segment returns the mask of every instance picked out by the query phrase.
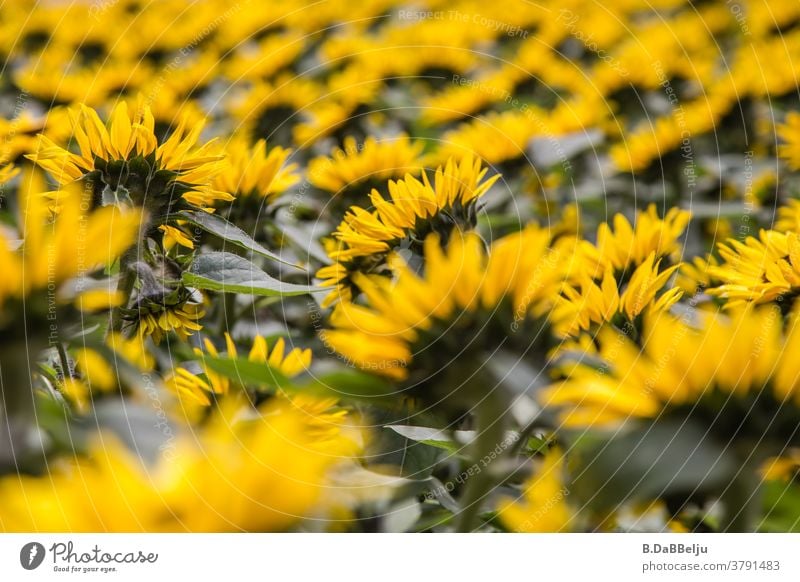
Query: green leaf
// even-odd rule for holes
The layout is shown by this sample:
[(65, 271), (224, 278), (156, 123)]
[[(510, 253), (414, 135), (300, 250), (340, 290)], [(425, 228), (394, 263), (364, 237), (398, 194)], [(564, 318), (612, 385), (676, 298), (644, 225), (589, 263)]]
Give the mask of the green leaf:
[(292, 381), (281, 372), (265, 363), (251, 361), (245, 358), (231, 358), (221, 357), (217, 358), (206, 356), (203, 361), (206, 366), (215, 372), (223, 375), (240, 383), (245, 384), (274, 387), (275, 388), (290, 387)]
[(800, 532), (800, 483), (793, 481), (784, 482), (780, 480), (765, 482), (763, 500), (764, 516), (759, 526), (759, 531), (768, 532), (785, 533), (790, 532), (795, 533)]
[(200, 211), (184, 211), (177, 214), (178, 219), (186, 220), (192, 224), (220, 238), (237, 246), (273, 260), (277, 261), (301, 270), (303, 269), (273, 253), (258, 243), (249, 235), (241, 229), (218, 215)]
[(305, 389), (318, 391), (329, 396), (335, 396), (339, 398), (376, 404), (385, 403), (396, 404), (401, 396), (393, 385), (384, 379), (358, 370), (346, 369), (348, 370), (339, 370), (315, 376), (311, 382), (305, 385)]
[(384, 427), (392, 430), (407, 439), (445, 450), (452, 453), (457, 453), (464, 447), (454, 442), (446, 432), (442, 430), (432, 428), (407, 425), (388, 425)]
[(209, 252), (196, 256), (189, 270), (183, 273), (183, 281), (186, 285), (199, 289), (264, 296), (291, 296), (323, 291), (324, 289), (312, 286), (291, 284), (282, 282), (268, 274), (243, 257), (225, 252)]
[(357, 371), (338, 371), (315, 375), (310, 380), (300, 381), (289, 378), (277, 370), (264, 363), (252, 362), (245, 358), (207, 357), (203, 361), (211, 370), (242, 383), (277, 389), (290, 393), (299, 393), (315, 395), (319, 397), (333, 397), (345, 400), (365, 401), (374, 403), (391, 398), (396, 402), (396, 392), (385, 380)]
[(612, 436), (598, 442), (589, 441), (587, 446), (573, 448), (577, 462), (572, 487), (578, 497), (599, 508), (608, 509), (628, 500), (643, 500), (650, 501), (672, 494), (692, 494), (703, 491), (719, 492), (728, 484), (738, 469), (737, 461), (724, 445), (713, 440), (704, 427), (692, 422), (662, 421), (629, 431), (616, 433)]

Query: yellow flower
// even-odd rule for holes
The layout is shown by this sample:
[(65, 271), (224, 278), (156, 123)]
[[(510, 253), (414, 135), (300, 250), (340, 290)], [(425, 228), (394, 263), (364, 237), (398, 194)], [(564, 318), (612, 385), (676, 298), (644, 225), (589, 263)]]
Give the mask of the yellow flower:
[[(52, 286), (59, 290), (70, 279), (83, 277), (104, 266), (111, 264), (136, 241), (141, 215), (138, 211), (122, 211), (113, 207), (106, 207), (87, 213), (82, 202), (88, 194), (84, 193), (65, 198), (57, 218), (51, 220), (46, 199), (40, 194), (23, 189), (20, 195), (22, 248), (5, 236), (0, 235), (0, 267), (4, 275), (0, 278), (0, 305), (9, 297), (20, 298), (34, 291)], [(82, 294), (86, 294), (87, 308), (97, 308), (97, 287), (82, 287), (79, 293), (71, 293), (73, 299), (78, 300)], [(100, 293), (111, 303), (116, 299), (113, 293)], [(55, 299), (64, 300), (60, 294)]]
[(327, 306), (341, 299), (350, 299), (354, 282), (354, 273), (371, 272), (384, 265), (385, 254), (406, 240), (410, 242), (423, 240), (431, 232), (440, 232), (446, 237), (454, 225), (467, 230), (474, 225), (477, 202), (498, 179), (499, 175), (483, 180), (488, 168), (481, 168), (480, 160), (467, 155), (458, 163), (451, 159), (445, 166), (438, 168), (432, 184), (424, 172), (421, 181), (407, 174), (404, 180), (388, 182), (390, 198), (386, 200), (376, 189), (369, 195), (375, 209), (371, 212), (359, 206), (352, 206), (333, 235), (336, 240), (335, 244), (328, 244), (328, 253), (334, 264), (322, 268), (317, 274), (323, 286), (336, 288), (325, 298), (323, 305)]
[(659, 272), (659, 261), (655, 261), (655, 253), (652, 254), (634, 271), (624, 291), (620, 294), (620, 289), (610, 265), (606, 267), (602, 280), (598, 283), (587, 274), (583, 274), (577, 287), (570, 284), (565, 285), (551, 315), (556, 332), (563, 336), (574, 335), (581, 331), (589, 330), (593, 324), (600, 324), (614, 321), (615, 316), (623, 313), (630, 321), (643, 313), (665, 312), (682, 297), (682, 290), (677, 288), (666, 290), (657, 300), (656, 297), (679, 266), (674, 266)]
[(142, 371), (147, 371), (152, 370), (155, 364), (154, 360), (148, 351), (141, 336), (135, 336), (131, 338), (125, 338), (122, 334), (113, 332), (107, 335), (106, 342), (116, 354)]
[(213, 183), (216, 190), (229, 193), (236, 197), (253, 197), (270, 201), (299, 181), (299, 177), (295, 174), (296, 164), (284, 165), (292, 150), (277, 146), (267, 150), (266, 140), (260, 140), (251, 147), (244, 140), (234, 139), (226, 147), (226, 158), (227, 164), (223, 171), (215, 178)]
[[(229, 393), (231, 380), (227, 377), (213, 371), (203, 361), (207, 353), (214, 358), (219, 357), (219, 352), (210, 339), (204, 338), (205, 351), (199, 348), (194, 348), (194, 353), (202, 359), (201, 364), (205, 378), (182, 367), (175, 368), (174, 375), (169, 378), (167, 383), (178, 395), (187, 397), (192, 401), (208, 407), (211, 403), (210, 394), (221, 396)], [(294, 377), (307, 370), (311, 362), (311, 349), (294, 348), (287, 353), (284, 339), (279, 337), (271, 351), (264, 337), (256, 335), (248, 355), (248, 361), (265, 364), (289, 377)], [(225, 332), (226, 354), (228, 358), (238, 358), (238, 351), (234, 342), (229, 334)]]
[(102, 392), (107, 392), (112, 390), (116, 387), (117, 381), (116, 373), (109, 363), (97, 351), (87, 348), (83, 348), (76, 351), (75, 358), (77, 365), (77, 370), (86, 381), (90, 387)]
[(493, 165), (526, 156), (528, 142), (538, 133), (545, 133), (535, 122), (535, 113), (532, 109), (529, 113), (510, 111), (499, 113), (493, 112), (468, 123), (463, 124), (456, 129), (445, 133), (442, 139), (443, 147), (436, 153), (437, 159), (446, 159), (452, 156), (462, 156), (468, 152)]
[(800, 469), (800, 450), (795, 448), (789, 450), (784, 454), (779, 457), (774, 457), (769, 459), (764, 463), (759, 471), (763, 479), (773, 481), (778, 480), (788, 482), (797, 476)]
[[(459, 329), (482, 320), (498, 311), (519, 325), (531, 315), (542, 316), (548, 299), (555, 296), (563, 278), (564, 266), (575, 246), (560, 238), (552, 247), (549, 231), (532, 226), (519, 233), (505, 237), (494, 244), (488, 258), (478, 235), (454, 233), (446, 251), (442, 249), (439, 237), (431, 234), (424, 243), (425, 269), (424, 276), (419, 276), (397, 256), (390, 259), (396, 280), (356, 273), (353, 277), (369, 302), (369, 307), (344, 302), (337, 305), (331, 317), (333, 329), (322, 332), (322, 341), (361, 368), (398, 379), (406, 379), (416, 344), (432, 341), (427, 333), (458, 320)], [(505, 300), (509, 301), (504, 310), (497, 307)]]
[(139, 334), (143, 337), (152, 337), (155, 343), (159, 344), (169, 331), (173, 331), (184, 341), (195, 332), (202, 330), (202, 325), (198, 322), (205, 314), (202, 304), (189, 301), (183, 301), (174, 305), (165, 303), (161, 304), (149, 302), (147, 308), (133, 309), (134, 313), (125, 318), (133, 322)]
[(194, 243), (180, 228), (167, 225), (161, 225), (158, 229), (164, 233), (164, 241), (163, 243), (164, 249), (169, 250), (177, 244), (190, 249), (194, 249)]
[[(774, 418), (779, 412), (792, 417), (800, 403), (800, 360), (795, 356), (800, 345), (800, 331), (793, 317), (786, 332), (782, 330), (783, 320), (777, 307), (738, 310), (729, 316), (722, 313), (702, 314), (699, 327), (668, 315), (657, 315), (646, 319), (640, 347), (617, 330), (606, 326), (597, 335), (597, 355), (606, 362), (601, 369), (580, 361), (569, 366), (566, 380), (547, 389), (543, 398), (544, 405), (562, 408), (562, 421), (569, 426), (586, 426), (616, 424), (632, 419), (653, 418), (675, 411), (730, 419), (726, 426), (744, 428), (747, 423), (756, 423), (754, 430), (761, 437), (770, 431), (782, 431), (787, 428), (776, 421), (766, 426), (759, 425), (760, 418)], [(763, 416), (756, 414), (748, 403), (756, 396)]]
[(0, 184), (3, 184), (11, 180), (15, 176), (16, 176), (19, 171), (20, 170), (9, 164), (10, 165), (0, 166)]
[(292, 138), (290, 128), (298, 121), (298, 113), (303, 112), (322, 97), (322, 88), (318, 82), (306, 76), (298, 76), (285, 74), (267, 82), (258, 82), (245, 93), (242, 99), (232, 102), (228, 109), (240, 126), (239, 132), (254, 140), (266, 138), (271, 141), (286, 143)]
[(366, 181), (383, 181), (402, 178), (407, 174), (418, 175), (422, 170), (421, 154), (424, 146), (421, 142), (412, 142), (407, 135), (403, 134), (395, 138), (378, 141), (373, 137), (368, 137), (360, 147), (352, 136), (345, 138), (343, 149), (336, 148), (329, 157), (322, 156), (312, 159), (308, 166), (309, 181), (316, 187), (336, 194)]
[(792, 199), (787, 202), (787, 204), (778, 208), (776, 220), (774, 226), (774, 230), (784, 232), (794, 232), (800, 234), (800, 200)]
[[(154, 196), (169, 207), (172, 201), (160, 200), (172, 196), (167, 190), (169, 180), (186, 186), (182, 196), (187, 202), (203, 208), (211, 206), (217, 200), (233, 200), (231, 195), (217, 191), (208, 186), (209, 180), (220, 171), (222, 156), (212, 154), (213, 143), (196, 147), (204, 124), (195, 124), (189, 128), (188, 118), (183, 118), (169, 138), (160, 143), (155, 134), (154, 119), (149, 107), (144, 104), (131, 113), (123, 100), (113, 108), (108, 125), (104, 124), (95, 110), (85, 106), (72, 114), (74, 138), (79, 147), (80, 154), (71, 153), (43, 134), (37, 153), (28, 157), (46, 170), (62, 185), (99, 171), (106, 183), (114, 189), (123, 184), (131, 191), (139, 189), (142, 200), (133, 200), (140, 205), (148, 203), (145, 191), (159, 171), (170, 176), (162, 186), (165, 192), (149, 192), (150, 197)], [(135, 189), (129, 180), (140, 180)]]
[(508, 530), (523, 533), (550, 533), (571, 531), (574, 513), (565, 500), (569, 493), (564, 484), (564, 458), (561, 452), (556, 449), (548, 452), (541, 467), (525, 485), (521, 500), (506, 497), (501, 500), (498, 507), (498, 517)]
[(654, 252), (656, 260), (666, 256), (674, 260), (679, 255), (681, 248), (679, 240), (691, 217), (690, 212), (674, 207), (670, 208), (663, 220), (658, 217), (656, 207), (653, 203), (646, 211), (638, 213), (633, 226), (623, 214), (616, 214), (613, 219), (613, 228), (606, 223), (602, 223), (598, 229), (596, 246), (586, 241), (581, 250), (587, 260), (598, 265), (601, 273), (606, 265), (610, 265), (617, 271), (624, 271), (630, 266), (639, 266)]
[(140, 337), (127, 339), (118, 333), (110, 333), (106, 341), (107, 345), (113, 350), (113, 360), (109, 361), (102, 353), (95, 349), (86, 347), (75, 350), (74, 357), (76, 365), (74, 371), (75, 377), (67, 377), (58, 385), (59, 389), (69, 401), (73, 403), (79, 412), (86, 413), (89, 409), (90, 395), (100, 393), (109, 393), (117, 389), (118, 383), (123, 377), (118, 378), (118, 368), (124, 364), (132, 364), (142, 371), (151, 371), (154, 364), (152, 356), (146, 352)]
[(340, 507), (329, 491), (329, 475), (338, 467), (351, 462), (358, 448), (343, 429), (320, 436), (303, 411), (283, 401), (275, 401), (262, 408), (258, 416), (249, 420), (236, 420), (231, 413), (219, 415), (204, 429), (178, 438), (164, 450), (153, 466), (148, 467), (110, 435), (103, 435), (92, 444), (87, 459), (51, 463), (49, 473), (42, 477), (13, 475), (0, 480), (0, 529), (7, 532), (62, 532), (66, 531), (151, 532), (279, 531), (288, 529), (304, 517), (324, 517), (326, 511), (338, 511)]
[(794, 232), (783, 233), (772, 230), (761, 230), (758, 239), (749, 236), (744, 242), (732, 239), (718, 245), (722, 261), (718, 266), (709, 266), (708, 275), (715, 280), (707, 291), (711, 295), (726, 298), (728, 307), (736, 307), (748, 302), (761, 303), (783, 300), (784, 295), (792, 294), (800, 288), (800, 246), (799, 235)]
[(778, 153), (781, 158), (785, 159), (792, 170), (800, 170), (800, 113), (792, 111), (786, 115), (785, 124), (778, 126), (777, 130), (778, 134), (785, 143), (778, 146)]
[(632, 319), (642, 313), (648, 308), (655, 312), (667, 310), (672, 305), (679, 300), (682, 293), (679, 289), (673, 289), (666, 292), (656, 301), (654, 301), (657, 292), (661, 290), (677, 268), (677, 265), (666, 269), (659, 273), (659, 261), (655, 263), (655, 253), (652, 253), (634, 272), (620, 300), (620, 307), (622, 312)]
[(712, 256), (706, 257), (694, 257), (690, 263), (682, 263), (675, 281), (675, 285), (681, 289), (688, 295), (693, 295), (701, 291), (704, 291), (712, 285), (712, 279), (709, 273), (709, 269), (718, 265), (716, 258)]

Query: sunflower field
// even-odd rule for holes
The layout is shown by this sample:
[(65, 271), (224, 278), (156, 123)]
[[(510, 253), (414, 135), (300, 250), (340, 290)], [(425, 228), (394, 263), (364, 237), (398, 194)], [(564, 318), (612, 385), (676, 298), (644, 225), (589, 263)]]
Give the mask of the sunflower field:
[(6, 0), (0, 14), (0, 532), (800, 532), (800, 3), (796, 0), (507, 0), (493, 4), (472, 0), (158, 0)]

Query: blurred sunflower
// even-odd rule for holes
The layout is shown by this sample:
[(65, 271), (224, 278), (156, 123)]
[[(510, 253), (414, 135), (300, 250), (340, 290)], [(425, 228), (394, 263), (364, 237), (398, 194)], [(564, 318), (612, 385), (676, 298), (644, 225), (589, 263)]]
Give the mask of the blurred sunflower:
[(212, 180), (213, 188), (218, 191), (229, 193), (238, 200), (251, 198), (271, 202), (278, 196), (299, 181), (299, 177), (295, 172), (298, 164), (285, 164), (292, 150), (276, 146), (268, 150), (266, 140), (259, 140), (251, 147), (243, 139), (234, 139), (225, 147), (226, 167)]
[(423, 168), (421, 155), (424, 145), (420, 142), (412, 142), (407, 135), (403, 134), (395, 138), (378, 141), (373, 137), (368, 137), (360, 146), (354, 137), (348, 136), (344, 141), (344, 147), (335, 149), (330, 157), (322, 156), (312, 159), (308, 166), (309, 181), (316, 187), (334, 194), (338, 194), (347, 189), (354, 188), (365, 182), (384, 182), (390, 179), (399, 179), (409, 174), (413, 176), (419, 175)]
[(527, 146), (532, 137), (541, 132), (535, 121), (537, 112), (532, 109), (527, 112), (509, 111), (501, 113), (493, 112), (461, 125), (457, 128), (444, 134), (442, 140), (444, 144), (436, 154), (437, 159), (447, 159), (453, 156), (463, 156), (465, 152), (473, 152), (488, 163), (494, 165), (527, 157)]
[[(201, 360), (202, 374), (196, 374), (183, 367), (176, 367), (172, 376), (168, 379), (167, 383), (179, 396), (207, 407), (212, 402), (210, 395), (217, 397), (224, 396), (230, 392), (231, 380), (227, 377), (214, 371), (202, 362), (207, 355), (217, 359), (221, 355), (210, 339), (205, 338), (203, 343), (205, 350), (195, 347), (194, 352)], [(270, 351), (266, 339), (262, 336), (256, 336), (248, 355), (248, 361), (264, 364), (290, 378), (294, 377), (307, 370), (311, 362), (311, 349), (292, 348), (287, 354), (284, 338), (279, 338)], [(225, 333), (226, 358), (239, 358), (237, 347), (230, 334)]]
[[(63, 199), (57, 216), (52, 219), (47, 199), (41, 194), (23, 189), (20, 195), (21, 220), (20, 236), (22, 244), (0, 233), (0, 262), (3, 272), (0, 288), (0, 306), (12, 299), (21, 299), (37, 290), (52, 289), (56, 291), (52, 300), (73, 303), (78, 307), (91, 310), (116, 305), (120, 299), (117, 293), (104, 286), (98, 286), (85, 278), (102, 267), (112, 264), (136, 239), (142, 215), (134, 210), (123, 211), (110, 207), (87, 212), (86, 192), (77, 192)], [(3, 319), (15, 316), (14, 310), (0, 309)], [(28, 309), (30, 318), (35, 306), (32, 302)], [(83, 284), (73, 284), (77, 279), (84, 279)]]
[(341, 511), (336, 497), (324, 495), (332, 471), (343, 464), (350, 463), (359, 448), (342, 426), (320, 436), (306, 413), (286, 402), (276, 401), (261, 408), (258, 414), (247, 420), (235, 419), (230, 410), (224, 411), (202, 430), (179, 438), (169, 452), (149, 468), (114, 438), (106, 435), (94, 442), (86, 459), (54, 461), (46, 477), (11, 475), (0, 480), (0, 529), (7, 532), (23, 531), (54, 532), (74, 531), (145, 532), (279, 531), (288, 529), (305, 517), (324, 517), (328, 511)]
[(82, 347), (74, 351), (75, 368), (71, 370), (61, 370), (61, 381), (57, 387), (79, 412), (86, 413), (93, 397), (114, 392), (126, 385), (127, 370), (131, 368), (143, 372), (151, 372), (154, 367), (154, 360), (145, 347), (142, 335), (127, 339), (119, 333), (109, 333), (106, 339), (107, 351), (102, 351), (93, 347)]
[(793, 199), (777, 209), (777, 214), (774, 226), (774, 230), (784, 232), (792, 232), (800, 234), (800, 200)]
[(792, 111), (786, 114), (785, 123), (777, 127), (777, 133), (782, 139), (784, 143), (778, 146), (778, 153), (787, 163), (792, 170), (800, 170), (800, 112)]
[(600, 368), (585, 362), (573, 362), (565, 369), (566, 379), (548, 388), (542, 399), (542, 403), (562, 410), (561, 419), (565, 425), (578, 427), (612, 425), (640, 419), (656, 419), (668, 414), (701, 418), (719, 436), (747, 435), (784, 445), (795, 440), (796, 425), (800, 419), (800, 362), (795, 355), (800, 344), (800, 330), (794, 317), (783, 330), (783, 319), (775, 306), (737, 310), (729, 315), (720, 312), (705, 314), (696, 326), (674, 317), (663, 315), (647, 318), (640, 346), (617, 330), (606, 326), (597, 334), (598, 356), (606, 363)]
[[(444, 251), (438, 234), (430, 234), (424, 243), (425, 273), (421, 277), (396, 255), (389, 259), (396, 280), (357, 273), (353, 277), (368, 301), (367, 307), (344, 301), (336, 306), (331, 317), (332, 328), (321, 333), (323, 342), (360, 368), (400, 380), (409, 378), (421, 380), (442, 370), (469, 373), (473, 365), (479, 365), (498, 342), (502, 343), (533, 320), (544, 317), (551, 301), (557, 294), (574, 249), (574, 241), (564, 238), (552, 241), (549, 231), (532, 225), (521, 232), (505, 237), (494, 243), (488, 255), (479, 237), (472, 233), (454, 234)], [(440, 379), (437, 383), (440, 389), (447, 391), (459, 386)], [(534, 335), (523, 339), (527, 342), (543, 339)]]
[(498, 517), (505, 527), (515, 532), (530, 533), (543, 533), (566, 532), (575, 529), (575, 511), (566, 503), (566, 498), (569, 493), (565, 486), (565, 464), (563, 454), (558, 449), (547, 452), (539, 469), (524, 485), (521, 499), (505, 497), (498, 504)]
[(598, 228), (596, 245), (586, 241), (581, 246), (581, 252), (585, 259), (591, 263), (597, 265), (597, 274), (604, 273), (607, 266), (611, 266), (617, 275), (642, 264), (653, 253), (656, 260), (664, 258), (672, 262), (679, 261), (682, 246), (679, 240), (691, 217), (690, 212), (676, 207), (670, 208), (663, 219), (659, 218), (655, 204), (651, 204), (646, 211), (638, 212), (633, 226), (624, 215), (618, 214), (613, 217), (613, 228), (603, 221)]
[(642, 314), (646, 315), (666, 311), (682, 297), (682, 289), (674, 288), (662, 291), (672, 275), (679, 269), (680, 264), (660, 271), (660, 260), (655, 261), (655, 253), (651, 253), (647, 259), (636, 268), (622, 291), (615, 278), (612, 267), (608, 265), (602, 279), (598, 282), (585, 273), (582, 274), (577, 285), (566, 283), (551, 315), (556, 333), (563, 336), (574, 335), (581, 331), (587, 331), (596, 325), (613, 322), (622, 326), (619, 317), (625, 317), (629, 323)]
[(789, 310), (800, 288), (800, 246), (799, 235), (792, 231), (784, 233), (773, 230), (761, 230), (759, 238), (747, 237), (744, 242), (732, 239), (719, 244), (718, 249), (722, 260), (719, 265), (709, 266), (707, 271), (712, 280), (706, 292), (711, 295), (725, 299), (727, 307), (737, 307), (750, 302), (756, 303), (777, 302), (782, 303), (785, 310)]
[(0, 185), (9, 181), (19, 173), (19, 169), (9, 164), (10, 165), (0, 166)]

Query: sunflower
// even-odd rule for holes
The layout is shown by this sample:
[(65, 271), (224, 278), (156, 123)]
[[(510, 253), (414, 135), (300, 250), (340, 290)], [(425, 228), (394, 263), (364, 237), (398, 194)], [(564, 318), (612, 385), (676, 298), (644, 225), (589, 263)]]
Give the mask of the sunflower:
[(141, 212), (108, 207), (87, 212), (86, 192), (75, 192), (73, 187), (70, 195), (63, 198), (58, 215), (52, 220), (47, 199), (40, 193), (22, 187), (20, 194), (22, 247), (14, 240), (0, 233), (0, 263), (3, 273), (0, 283), (0, 307), (11, 298), (21, 299), (35, 291), (52, 288), (59, 292), (54, 296), (59, 302), (74, 301), (75, 305), (91, 308), (113, 305), (119, 300), (116, 293), (93, 285), (78, 285), (68, 284), (73, 280), (87, 277), (96, 271), (114, 262), (136, 239), (141, 219)]
[(399, 179), (409, 174), (416, 176), (422, 171), (422, 162), (421, 155), (424, 145), (420, 142), (412, 142), (407, 135), (403, 134), (395, 138), (378, 141), (373, 137), (368, 137), (360, 146), (354, 137), (348, 136), (344, 141), (344, 147), (335, 149), (329, 157), (322, 156), (312, 159), (308, 166), (309, 182), (318, 188), (336, 194), (368, 181), (377, 181), (382, 183), (390, 179)]
[(174, 262), (164, 257), (153, 257), (155, 265), (139, 261), (133, 262), (128, 268), (128, 275), (134, 288), (126, 305), (121, 307), (114, 328), (116, 332), (126, 328), (129, 336), (137, 332), (142, 338), (151, 337), (155, 343), (159, 344), (169, 332), (174, 331), (180, 339), (185, 341), (193, 333), (202, 329), (200, 321), (205, 314), (204, 307), (204, 297), (200, 291), (187, 287), (180, 282), (179, 272)]
[(670, 208), (663, 219), (659, 218), (655, 205), (651, 204), (646, 211), (638, 212), (633, 226), (623, 214), (616, 214), (613, 218), (613, 227), (603, 221), (598, 228), (596, 245), (585, 241), (581, 247), (581, 253), (588, 262), (597, 265), (597, 273), (604, 273), (607, 266), (611, 266), (617, 274), (640, 265), (652, 254), (657, 259), (665, 258), (673, 262), (679, 259), (682, 248), (679, 240), (691, 217), (690, 212), (674, 207)]
[(569, 493), (565, 486), (565, 463), (563, 454), (555, 448), (547, 453), (539, 470), (525, 484), (521, 499), (506, 497), (502, 498), (498, 505), (498, 517), (505, 527), (515, 532), (528, 533), (548, 533), (570, 531), (573, 527), (574, 512), (565, 500)]
[(213, 179), (213, 188), (218, 191), (229, 193), (238, 199), (252, 198), (271, 202), (279, 195), (298, 182), (299, 178), (295, 172), (297, 168), (296, 164), (286, 165), (286, 160), (292, 152), (288, 149), (277, 146), (268, 150), (266, 141), (262, 139), (250, 147), (244, 140), (234, 139), (226, 147), (226, 167)]
[[(284, 401), (276, 400), (262, 407), (255, 416), (243, 421), (228, 410), (214, 417), (207, 426), (173, 442), (153, 465), (148, 466), (109, 434), (96, 438), (90, 445), (87, 458), (51, 462), (46, 476), (10, 476), (0, 480), (2, 515), (1, 529), (7, 532), (22, 531), (55, 532), (62, 531), (159, 532), (279, 531), (288, 529), (305, 517), (316, 517), (342, 509), (335, 499), (325, 495), (332, 471), (353, 462), (357, 449), (351, 437), (341, 426), (320, 436), (304, 411)], [(74, 487), (76, 479), (82, 484)]]
[(764, 480), (789, 482), (797, 479), (800, 474), (800, 449), (796, 448), (791, 448), (779, 457), (773, 457), (767, 460), (762, 466), (760, 472)]
[[(209, 395), (222, 396), (230, 392), (231, 380), (227, 377), (215, 372), (201, 362), (203, 374), (195, 374), (182, 367), (176, 368), (167, 383), (176, 393), (204, 406), (212, 404)], [(288, 377), (294, 377), (307, 370), (311, 362), (311, 353), (310, 349), (293, 348), (287, 354), (284, 338), (278, 338), (271, 351), (264, 336), (256, 336), (248, 355), (248, 361), (267, 365)], [(216, 359), (221, 355), (211, 340), (205, 337), (204, 342), (205, 350), (194, 348), (195, 355), (203, 359), (208, 355)], [(226, 354), (227, 358), (238, 358), (238, 350), (230, 334), (225, 333)]]
[(117, 333), (109, 333), (105, 343), (111, 351), (103, 352), (91, 347), (83, 347), (74, 351), (75, 368), (71, 370), (61, 370), (61, 381), (57, 387), (79, 412), (84, 413), (88, 411), (92, 397), (116, 391), (125, 381), (125, 375), (120, 373), (124, 366), (131, 366), (142, 372), (151, 372), (154, 365), (153, 357), (146, 351), (142, 337), (126, 338)]
[(736, 307), (746, 303), (787, 302), (783, 304), (787, 310), (792, 300), (800, 290), (800, 243), (798, 234), (790, 231), (785, 233), (772, 230), (761, 230), (759, 238), (749, 237), (743, 241), (732, 239), (719, 244), (718, 250), (722, 260), (718, 266), (709, 266), (708, 275), (712, 280), (710, 287), (706, 290), (708, 294), (725, 299), (728, 307)]
[(225, 76), (234, 81), (248, 80), (257, 82), (263, 79), (268, 79), (291, 65), (304, 49), (304, 37), (298, 32), (293, 31), (270, 35), (258, 41), (257, 51), (250, 46), (242, 48), (239, 38), (234, 44), (240, 49), (233, 53), (227, 60), (223, 60), (221, 64)]
[(488, 163), (494, 165), (526, 157), (529, 140), (542, 131), (536, 123), (536, 115), (540, 114), (532, 109), (528, 112), (510, 111), (499, 113), (493, 112), (464, 124), (453, 130), (445, 133), (442, 139), (443, 146), (435, 154), (438, 159), (446, 159), (453, 156), (462, 156), (466, 152), (471, 152)]
[(767, 439), (774, 435), (784, 445), (793, 439), (800, 416), (800, 361), (795, 357), (800, 345), (800, 331), (794, 317), (783, 330), (783, 319), (776, 306), (736, 310), (729, 314), (718, 312), (705, 314), (698, 325), (667, 315), (647, 318), (641, 338), (641, 347), (616, 329), (605, 326), (597, 335), (597, 354), (605, 363), (600, 368), (585, 362), (572, 363), (566, 373), (566, 379), (548, 388), (543, 396), (543, 404), (561, 409), (561, 419), (565, 425), (578, 427), (619, 424), (630, 420), (659, 418), (671, 414), (703, 418), (718, 434), (748, 434)]
[(784, 159), (792, 170), (800, 170), (800, 113), (791, 110), (786, 116), (784, 124), (778, 126), (777, 131), (784, 143), (778, 146), (778, 153), (780, 157)]
[(784, 232), (794, 232), (800, 234), (800, 200), (794, 199), (788, 201), (785, 205), (778, 208), (776, 220), (774, 224), (774, 230)]
[(242, 97), (231, 102), (228, 107), (231, 115), (242, 126), (239, 131), (248, 136), (254, 141), (264, 139), (280, 143), (290, 143), (292, 138), (292, 129), (300, 120), (300, 114), (321, 98), (324, 91), (318, 82), (305, 76), (286, 75), (281, 75), (272, 81), (256, 83)]
[(9, 181), (19, 173), (19, 169), (9, 164), (10, 165), (0, 166), (0, 185), (1, 185)]
[(180, 339), (185, 340), (196, 332), (202, 330), (202, 325), (199, 320), (203, 318), (205, 313), (202, 303), (191, 300), (189, 291), (181, 286), (179, 289), (163, 297), (161, 301), (145, 298), (139, 298), (135, 303), (135, 307), (123, 310), (123, 318), (130, 323), (135, 331), (142, 337), (152, 337), (155, 343), (159, 344), (169, 332), (174, 331)]
[(587, 274), (583, 273), (577, 285), (566, 283), (552, 313), (555, 331), (561, 336), (570, 336), (582, 331), (588, 331), (595, 325), (611, 322), (617, 323), (620, 316), (625, 317), (630, 322), (642, 314), (649, 314), (666, 311), (682, 297), (682, 290), (678, 288), (667, 289), (656, 298), (675, 271), (679, 270), (679, 264), (660, 271), (660, 260), (655, 260), (655, 253), (651, 253), (647, 259), (635, 269), (622, 293), (614, 275), (612, 267), (608, 265), (602, 278), (598, 283)]
[[(438, 370), (451, 356), (434, 355), (449, 346), (455, 354), (463, 354), (464, 369), (470, 359), (462, 353), (466, 348), (481, 350), (484, 343), (493, 341), (493, 328), (486, 327), (491, 320), (496, 324), (502, 339), (534, 317), (543, 317), (551, 299), (556, 296), (574, 249), (574, 241), (564, 238), (553, 242), (548, 231), (537, 226), (531, 226), (522, 231), (503, 238), (494, 243), (488, 256), (479, 237), (473, 233), (454, 233), (445, 251), (437, 234), (430, 234), (424, 244), (425, 272), (421, 277), (396, 255), (389, 257), (395, 280), (357, 273), (353, 277), (367, 299), (367, 306), (344, 302), (337, 305), (330, 318), (332, 329), (321, 332), (323, 342), (353, 364), (363, 369), (400, 380), (408, 378), (414, 358), (420, 358), (420, 370)], [(426, 349), (436, 342), (436, 350)]]
[[(457, 120), (476, 113), (485, 108), (499, 101), (513, 89), (513, 67), (507, 67), (477, 80), (467, 85), (457, 85), (450, 87), (439, 93), (423, 98), (420, 120), (424, 125), (435, 126)], [(492, 91), (475, 91), (475, 83), (479, 86), (492, 87)]]
[[(192, 205), (205, 208), (220, 200), (233, 200), (232, 195), (209, 188), (208, 183), (223, 167), (223, 157), (213, 153), (214, 144), (210, 143), (200, 147), (196, 145), (203, 127), (201, 123), (189, 127), (187, 118), (182, 119), (170, 137), (160, 143), (154, 132), (154, 118), (148, 106), (143, 106), (130, 113), (127, 105), (123, 100), (112, 109), (108, 126), (104, 125), (96, 111), (85, 106), (73, 113), (73, 134), (81, 153), (74, 154), (43, 135), (36, 153), (28, 157), (48, 172), (62, 185), (88, 176), (93, 181), (98, 180), (116, 193), (118, 199), (127, 196), (137, 205), (147, 207), (154, 217), (167, 216), (180, 198)], [(181, 195), (173, 200), (173, 191)]]
[(319, 270), (316, 276), (324, 281), (321, 285), (336, 288), (324, 299), (324, 305), (330, 305), (339, 299), (348, 300), (352, 297), (354, 280), (352, 274), (359, 272), (376, 272), (384, 266), (386, 253), (403, 244), (418, 245), (431, 232), (437, 232), (445, 238), (454, 226), (468, 231), (475, 224), (478, 201), (500, 176), (496, 175), (484, 180), (488, 168), (481, 168), (480, 160), (467, 155), (458, 164), (452, 159), (436, 170), (433, 185), (424, 171), (421, 181), (409, 175), (402, 180), (388, 182), (389, 199), (384, 198), (376, 189), (369, 195), (375, 210), (369, 211), (359, 206), (352, 206), (333, 235), (335, 241), (328, 244), (328, 254), (334, 263)]

